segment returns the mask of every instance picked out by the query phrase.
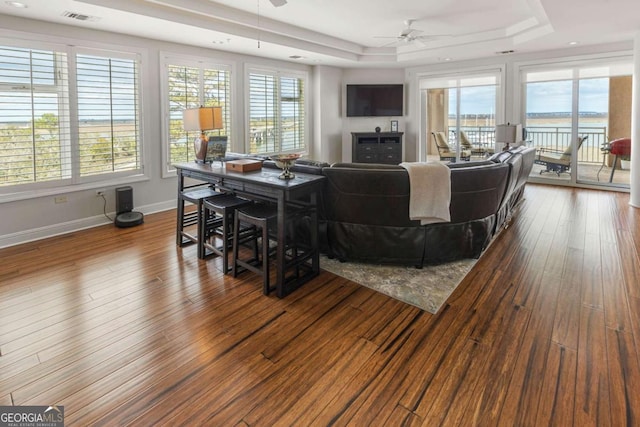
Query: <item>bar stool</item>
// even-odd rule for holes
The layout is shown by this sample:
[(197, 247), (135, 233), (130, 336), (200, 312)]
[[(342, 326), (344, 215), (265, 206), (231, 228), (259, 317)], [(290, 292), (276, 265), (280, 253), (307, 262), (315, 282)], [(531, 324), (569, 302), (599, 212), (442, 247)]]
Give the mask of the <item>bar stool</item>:
[[(221, 194), (212, 188), (199, 186), (197, 189), (186, 189), (180, 192), (178, 196), (177, 219), (177, 244), (180, 248), (187, 244), (193, 243), (197, 243), (197, 254), (198, 258), (204, 258), (204, 246), (198, 243), (204, 241), (204, 228), (203, 203), (206, 198), (215, 196)], [(189, 212), (185, 212), (185, 201), (196, 206), (195, 210)], [(196, 224), (197, 228), (196, 235), (185, 230), (185, 228)]]
[[(223, 257), (223, 272), (226, 274), (230, 271), (228, 259), (229, 249), (232, 249), (232, 242), (234, 238), (233, 227), (232, 227), (236, 209), (252, 204), (252, 202), (230, 193), (222, 193), (218, 195), (204, 199), (203, 208), (203, 214), (206, 222), (205, 231), (205, 235), (202, 241), (204, 257), (214, 254)], [(250, 231), (248, 227), (240, 230), (238, 238), (242, 244), (245, 235)], [(221, 241), (221, 245), (216, 245), (215, 241), (218, 236)]]
[[(268, 295), (271, 290), (269, 275), (269, 227), (276, 228), (277, 208), (273, 205), (259, 203), (255, 203), (236, 209), (234, 219), (233, 254), (232, 273), (233, 277), (237, 277), (240, 267), (258, 274), (262, 275), (263, 281), (263, 294)], [(260, 230), (262, 239), (261, 258), (256, 251), (254, 258), (246, 260), (240, 260), (239, 255), (240, 223), (251, 224)], [(254, 241), (257, 241), (258, 235), (257, 231), (253, 235)]]

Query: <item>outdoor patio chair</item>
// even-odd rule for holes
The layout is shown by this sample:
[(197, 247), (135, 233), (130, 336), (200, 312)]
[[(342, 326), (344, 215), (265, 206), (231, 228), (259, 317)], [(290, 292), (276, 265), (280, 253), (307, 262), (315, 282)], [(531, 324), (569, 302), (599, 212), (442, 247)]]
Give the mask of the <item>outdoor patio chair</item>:
[[(432, 132), (433, 137), (439, 154), (440, 160), (443, 161), (447, 160), (452, 162), (456, 162), (456, 151), (452, 150), (449, 145), (445, 136), (445, 132), (440, 131), (436, 132)], [(471, 151), (469, 150), (462, 149), (460, 153), (460, 159), (469, 161), (471, 155)]]
[[(563, 151), (544, 148), (538, 148), (535, 163), (546, 167), (546, 169), (540, 171), (540, 175), (544, 172), (555, 172), (559, 177), (561, 173), (569, 172), (572, 152), (572, 146), (571, 144)], [(588, 136), (583, 136), (578, 138), (578, 150), (579, 150)]]
[(487, 154), (494, 154), (494, 148), (490, 148), (480, 144), (476, 147), (473, 146), (468, 137), (464, 131), (460, 131), (460, 145), (464, 150), (468, 150), (472, 155), (479, 156), (484, 156)]

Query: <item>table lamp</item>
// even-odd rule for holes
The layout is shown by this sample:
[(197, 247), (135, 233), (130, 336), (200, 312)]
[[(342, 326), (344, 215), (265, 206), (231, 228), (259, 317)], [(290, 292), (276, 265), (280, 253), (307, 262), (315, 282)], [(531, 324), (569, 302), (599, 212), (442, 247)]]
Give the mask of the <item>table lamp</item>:
[(205, 133), (206, 130), (223, 129), (222, 111), (222, 107), (202, 107), (186, 109), (183, 112), (183, 126), (185, 131), (200, 131), (200, 135), (194, 140), (194, 147), (196, 162), (201, 163), (205, 163), (208, 144), (208, 137)]
[[(505, 145), (502, 151), (507, 151), (510, 149), (509, 144), (515, 144), (519, 142), (522, 135), (522, 125), (513, 125), (509, 124), (503, 125), (497, 125), (495, 132), (495, 143), (504, 143)], [(496, 147), (496, 151), (498, 151), (498, 147)]]

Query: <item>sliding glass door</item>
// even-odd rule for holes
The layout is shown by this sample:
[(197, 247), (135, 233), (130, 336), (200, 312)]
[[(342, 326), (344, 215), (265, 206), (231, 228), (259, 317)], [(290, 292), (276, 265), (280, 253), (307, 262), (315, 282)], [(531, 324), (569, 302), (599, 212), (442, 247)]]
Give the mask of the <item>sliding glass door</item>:
[(422, 113), (425, 120), (425, 132), (422, 136), (425, 143), (423, 152), (428, 159), (447, 161), (467, 161), (481, 158), (493, 152), (496, 115), (499, 109), (501, 70), (491, 70), (461, 75), (439, 76), (423, 76), (419, 81), (422, 94)]
[(527, 143), (536, 149), (536, 163), (531, 173), (531, 178), (538, 181), (576, 183), (594, 185), (629, 186), (629, 173), (621, 168), (620, 159), (610, 152), (609, 143), (617, 139), (629, 137), (631, 128), (631, 80), (632, 64), (629, 58), (614, 58), (605, 60), (555, 65), (534, 69), (524, 69), (522, 78), (524, 98), (524, 122), (527, 132)]

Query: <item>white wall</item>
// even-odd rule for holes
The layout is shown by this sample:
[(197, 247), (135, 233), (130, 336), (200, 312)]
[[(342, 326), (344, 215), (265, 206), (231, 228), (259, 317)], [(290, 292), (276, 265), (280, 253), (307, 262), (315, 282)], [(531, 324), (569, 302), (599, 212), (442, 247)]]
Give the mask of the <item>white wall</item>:
[(342, 69), (338, 68), (319, 65), (314, 67), (314, 88), (313, 92), (314, 118), (314, 134), (312, 151), (309, 156), (314, 159), (326, 161), (331, 164), (342, 161), (342, 119), (341, 115), (342, 107), (341, 101)]

